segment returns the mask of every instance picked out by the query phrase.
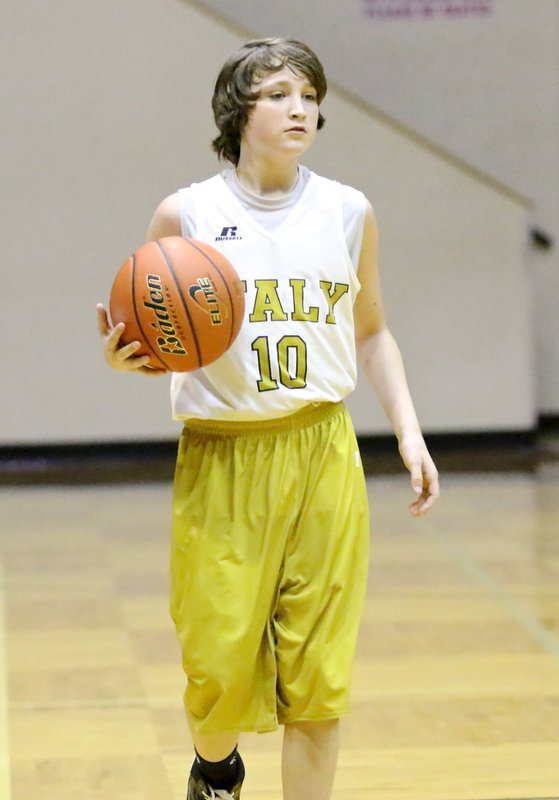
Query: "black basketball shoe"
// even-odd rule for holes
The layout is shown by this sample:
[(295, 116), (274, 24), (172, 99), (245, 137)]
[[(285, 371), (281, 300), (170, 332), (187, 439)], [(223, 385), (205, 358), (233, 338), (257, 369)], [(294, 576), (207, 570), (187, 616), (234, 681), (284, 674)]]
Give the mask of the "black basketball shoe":
[(215, 789), (209, 785), (201, 773), (198, 764), (195, 762), (192, 767), (189, 779), (186, 800), (240, 800), (240, 794), (244, 776), (244, 769), (240, 770), (239, 775), (235, 784), (231, 790), (219, 789)]

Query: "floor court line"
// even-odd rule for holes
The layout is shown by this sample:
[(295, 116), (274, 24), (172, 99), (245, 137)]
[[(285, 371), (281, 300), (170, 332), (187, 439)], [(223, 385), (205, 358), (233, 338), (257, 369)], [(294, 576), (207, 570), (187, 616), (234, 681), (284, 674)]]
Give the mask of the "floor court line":
[(0, 559), (0, 797), (10, 800), (11, 796), (10, 756), (9, 747), (7, 675), (7, 658), (5, 628), (4, 597), (4, 571), (2, 562)]
[[(440, 548), (444, 550), (462, 570), (478, 584), (484, 587), (516, 621), (520, 623), (547, 652), (551, 656), (559, 660), (559, 638), (542, 625), (536, 617), (524, 608), (462, 548), (443, 534), (435, 530), (427, 520), (422, 527), (423, 533), (436, 541)], [(559, 798), (544, 798), (541, 800), (559, 800)], [(537, 797), (531, 800), (539, 800)]]

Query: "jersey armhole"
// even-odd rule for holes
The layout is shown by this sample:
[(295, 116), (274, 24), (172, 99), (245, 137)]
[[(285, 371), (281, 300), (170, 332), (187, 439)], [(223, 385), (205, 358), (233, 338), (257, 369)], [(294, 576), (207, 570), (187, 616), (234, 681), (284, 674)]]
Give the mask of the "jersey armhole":
[(191, 186), (185, 188), (179, 189), (179, 214), (181, 233), (184, 238), (196, 238), (196, 214), (194, 198), (194, 193)]
[(355, 244), (355, 257), (358, 261), (362, 243), (366, 206), (366, 199), (363, 193), (359, 191), (336, 182), (339, 200), (338, 205), (338, 214), (339, 226), (341, 231), (345, 257), (349, 275), (355, 294), (359, 292), (361, 285), (358, 276), (358, 262), (356, 265), (352, 258), (348, 243), (344, 212), (344, 200), (347, 202), (350, 190), (352, 196), (351, 201), (354, 207), (358, 216), (358, 222), (356, 226), (357, 232), (357, 236)]

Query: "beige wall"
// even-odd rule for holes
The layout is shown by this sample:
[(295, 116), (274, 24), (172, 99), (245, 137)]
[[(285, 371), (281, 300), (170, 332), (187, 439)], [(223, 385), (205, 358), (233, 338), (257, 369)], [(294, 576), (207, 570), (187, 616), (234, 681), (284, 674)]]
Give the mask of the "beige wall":
[[(534, 393), (530, 298), (525, 261), (526, 210), (521, 204), (491, 188), (362, 111), (334, 91), (325, 106), (328, 123), (310, 161), (328, 174), (361, 188), (375, 205), (380, 231), (380, 260), (389, 324), (401, 347), (422, 423), (429, 430), (467, 430), (529, 428), (533, 419)], [(351, 405), (357, 425), (378, 430), (385, 426), (383, 415), (369, 416), (367, 391), (361, 386)]]
[(530, 283), (535, 306), (535, 363), (537, 406), (543, 412), (559, 414), (559, 314), (555, 313), (559, 288), (559, 126), (559, 3), (555, 0), (492, 0), (493, 13), (487, 17), (382, 20), (365, 17), (363, 0), (322, 0), (318, 3), (296, 3), (279, 3), (275, 0), (204, 0), (202, 4), (236, 19), (257, 35), (290, 34), (312, 43), (326, 63), (330, 78), (365, 101), (533, 201), (530, 222), (551, 234), (557, 244), (552, 251), (530, 253)]
[[(93, 5), (84, 0), (20, 1), (8, 0), (3, 50), (8, 60), (8, 140), (3, 147), (5, 191), (1, 332), (4, 344), (0, 417), (0, 444), (158, 438), (176, 435), (177, 425), (170, 422), (167, 380), (115, 374), (103, 364), (95, 329), (94, 302), (107, 299), (116, 268), (141, 241), (153, 209), (162, 196), (217, 170), (208, 143), (213, 134), (209, 103), (215, 74), (227, 54), (245, 38), (181, 0), (101, 0)], [(382, 238), (382, 270), (390, 323), (402, 346), (420, 414), (427, 430), (523, 429), (531, 426), (534, 413), (534, 389), (524, 245), (525, 209), (519, 204), (489, 188), (382, 124), (333, 92), (324, 106), (329, 121), (309, 162), (313, 168), (362, 188), (377, 208)], [(351, 402), (361, 431), (388, 430), (382, 412), (362, 388)]]

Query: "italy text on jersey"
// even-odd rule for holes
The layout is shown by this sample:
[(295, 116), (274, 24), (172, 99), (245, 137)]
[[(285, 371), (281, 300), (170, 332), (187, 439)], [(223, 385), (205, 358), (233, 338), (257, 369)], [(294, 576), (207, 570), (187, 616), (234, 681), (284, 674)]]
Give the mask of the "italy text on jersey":
[[(257, 279), (253, 281), (256, 291), (248, 315), (248, 323), (281, 323), (290, 320), (297, 322), (336, 324), (335, 306), (349, 291), (349, 284), (320, 280), (319, 285), (322, 302), (319, 306), (308, 303), (305, 298), (306, 279), (292, 278), (289, 282), (292, 303), (288, 305), (280, 299), (277, 279)], [(300, 335), (286, 334), (284, 328), (284, 334), (273, 346), (269, 335), (259, 335), (251, 341), (251, 350), (256, 353), (259, 373), (257, 388), (260, 393), (279, 389), (279, 384), (288, 389), (305, 389), (307, 385), (307, 343)], [(247, 282), (243, 281), (245, 292), (248, 290)]]

